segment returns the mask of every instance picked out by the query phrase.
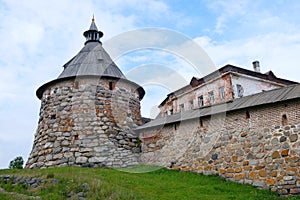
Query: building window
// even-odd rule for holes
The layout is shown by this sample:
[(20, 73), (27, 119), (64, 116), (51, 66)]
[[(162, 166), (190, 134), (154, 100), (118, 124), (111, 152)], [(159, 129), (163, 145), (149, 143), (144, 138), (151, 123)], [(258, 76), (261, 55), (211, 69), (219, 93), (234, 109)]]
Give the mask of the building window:
[(199, 107), (203, 107), (204, 105), (203, 95), (202, 95), (198, 97), (198, 105)]
[(109, 82), (109, 90), (113, 90), (115, 86), (115, 84), (113, 82)]
[(184, 104), (180, 104), (179, 107), (180, 112), (183, 112), (184, 110)]
[(170, 115), (173, 115), (173, 109), (170, 110)]
[(194, 104), (192, 99), (190, 102), (189, 100), (189, 104), (191, 110), (192, 109), (194, 108)]
[(213, 104), (214, 102), (214, 92), (212, 91), (208, 93), (209, 97), (210, 104)]
[(224, 99), (225, 97), (225, 88), (224, 87), (220, 87), (219, 90), (220, 95), (220, 99)]
[(282, 126), (287, 126), (288, 124), (288, 119), (286, 114), (285, 114), (283, 115), (282, 116)]
[(204, 120), (200, 119), (200, 127), (203, 128), (203, 121)]
[(243, 92), (244, 94), (243, 87), (240, 85), (238, 84), (236, 85), (237, 89), (237, 93), (238, 97), (243, 97)]
[(249, 111), (246, 111), (246, 119), (250, 119), (250, 115)]

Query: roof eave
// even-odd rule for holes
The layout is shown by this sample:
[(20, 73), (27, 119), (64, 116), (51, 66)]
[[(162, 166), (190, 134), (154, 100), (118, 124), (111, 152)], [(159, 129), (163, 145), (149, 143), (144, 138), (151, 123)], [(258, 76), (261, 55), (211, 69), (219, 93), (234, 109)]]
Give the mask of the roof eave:
[(145, 94), (145, 91), (142, 86), (141, 86), (134, 82), (130, 81), (127, 79), (116, 77), (110, 76), (106, 76), (88, 75), (84, 75), (80, 76), (72, 76), (61, 78), (55, 79), (44, 84), (38, 88), (36, 92), (36, 96), (41, 100), (44, 92), (48, 87), (55, 84), (63, 81), (70, 80), (78, 78), (87, 78), (91, 77), (96, 78), (107, 78), (116, 80), (120, 80), (126, 82), (127, 82), (135, 86), (137, 91), (138, 91), (139, 95), (139, 99), (142, 100)]
[[(300, 84), (296, 84), (298, 85), (293, 85), (268, 91), (261, 93), (251, 95), (221, 103), (192, 110), (179, 113), (165, 117), (158, 118), (146, 124), (135, 129), (136, 132), (140, 132), (157, 127), (169, 124), (178, 123), (178, 122), (190, 120), (201, 117), (205, 117), (234, 111), (255, 107), (268, 105), (272, 104), (300, 99)], [(269, 95), (271, 97), (263, 102), (259, 102), (251, 105), (245, 105), (243, 101), (252, 102), (252, 98), (257, 98), (262, 96), (259, 95), (263, 95), (263, 99), (267, 99), (265, 96)], [(274, 94), (278, 94), (275, 99), (272, 99), (274, 96)], [(159, 120), (164, 122), (163, 124), (159, 123)], [(203, 109), (211, 109), (208, 111)], [(194, 111), (196, 113), (190, 113)], [(201, 112), (202, 109), (202, 114)], [(192, 115), (195, 114), (197, 115)]]

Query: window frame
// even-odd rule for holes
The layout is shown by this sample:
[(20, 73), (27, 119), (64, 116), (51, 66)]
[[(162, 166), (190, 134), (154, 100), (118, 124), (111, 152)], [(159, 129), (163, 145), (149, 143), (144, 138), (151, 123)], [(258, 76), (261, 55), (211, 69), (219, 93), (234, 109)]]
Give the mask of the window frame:
[(179, 105), (179, 111), (182, 112), (183, 112), (185, 108), (184, 107), (184, 103), (183, 103)]
[[(198, 104), (199, 108), (204, 106), (204, 99), (203, 95), (199, 95), (201, 96), (198, 96)], [(200, 102), (200, 100), (201, 100), (201, 101)]]
[(210, 91), (209, 93), (208, 91), (209, 100), (210, 104), (214, 104), (215, 100), (214, 93), (214, 91)]
[(223, 99), (221, 100), (225, 99), (225, 87), (223, 86), (219, 88), (220, 99)]
[(195, 101), (191, 100), (190, 99), (189, 104), (191, 110), (194, 109), (194, 102)]
[(242, 85), (238, 84), (236, 84), (237, 94), (237, 95), (239, 98), (243, 97), (244, 93)]

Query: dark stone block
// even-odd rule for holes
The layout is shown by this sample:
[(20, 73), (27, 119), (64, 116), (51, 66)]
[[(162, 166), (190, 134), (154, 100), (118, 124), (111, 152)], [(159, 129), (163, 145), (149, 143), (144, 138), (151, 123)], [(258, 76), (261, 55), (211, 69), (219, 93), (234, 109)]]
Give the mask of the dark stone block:
[(93, 163), (89, 163), (89, 167), (95, 167), (95, 164)]
[(30, 185), (30, 187), (35, 188), (39, 186), (37, 183), (34, 183)]
[(216, 160), (218, 158), (218, 154), (213, 154), (212, 156), (212, 160)]
[(96, 100), (95, 103), (97, 105), (104, 105), (104, 103), (100, 101)]
[(290, 148), (289, 144), (288, 143), (284, 143), (282, 146), (283, 149), (287, 149)]
[(247, 159), (254, 159), (256, 157), (252, 154), (250, 153), (247, 155)]
[(103, 163), (102, 164), (101, 162), (100, 167), (104, 168), (107, 168), (107, 166)]
[(281, 136), (280, 138), (280, 142), (285, 142), (287, 138), (285, 136)]
[(82, 168), (83, 167), (85, 168), (90, 167), (89, 163), (84, 163), (86, 164), (82, 164)]
[(290, 131), (284, 131), (284, 135), (286, 136), (290, 136)]
[(57, 109), (57, 111), (61, 111), (65, 108), (63, 106), (59, 106)]

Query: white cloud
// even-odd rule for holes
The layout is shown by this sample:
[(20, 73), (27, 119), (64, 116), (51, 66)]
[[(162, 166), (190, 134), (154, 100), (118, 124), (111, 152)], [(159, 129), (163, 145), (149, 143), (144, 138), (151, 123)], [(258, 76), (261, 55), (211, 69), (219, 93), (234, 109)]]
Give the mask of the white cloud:
[(221, 34), (225, 31), (224, 30), (228, 28), (228, 24), (231, 19), (235, 17), (240, 16), (245, 14), (247, 9), (249, 9), (249, 0), (242, 0), (238, 1), (232, 0), (218, 0), (216, 1), (210, 1), (206, 3), (208, 3), (208, 7), (213, 10), (217, 13), (220, 13), (216, 20), (215, 31)]
[(232, 64), (250, 69), (252, 69), (252, 61), (257, 60), (261, 61), (261, 67), (262, 71), (266, 71), (271, 70), (280, 77), (289, 78), (293, 80), (299, 79), (297, 76), (299, 62), (298, 57), (298, 52), (300, 52), (300, 33), (291, 34), (277, 33), (271, 33), (269, 34), (256, 36), (245, 39), (240, 39), (228, 41), (221, 43), (213, 42), (209, 37), (199, 37), (195, 39), (208, 53), (215, 63), (220, 67), (226, 64)]
[(113, 13), (123, 13), (129, 10), (129, 9), (134, 10), (134, 11), (143, 15), (143, 17), (137, 17), (136, 19), (137, 21), (142, 20), (149, 19), (153, 20), (160, 19), (163, 14), (164, 17), (171, 18), (175, 16), (175, 15), (171, 10), (167, 4), (162, 1), (152, 0), (115, 0), (113, 1), (104, 1), (102, 4), (103, 7), (109, 7)]

